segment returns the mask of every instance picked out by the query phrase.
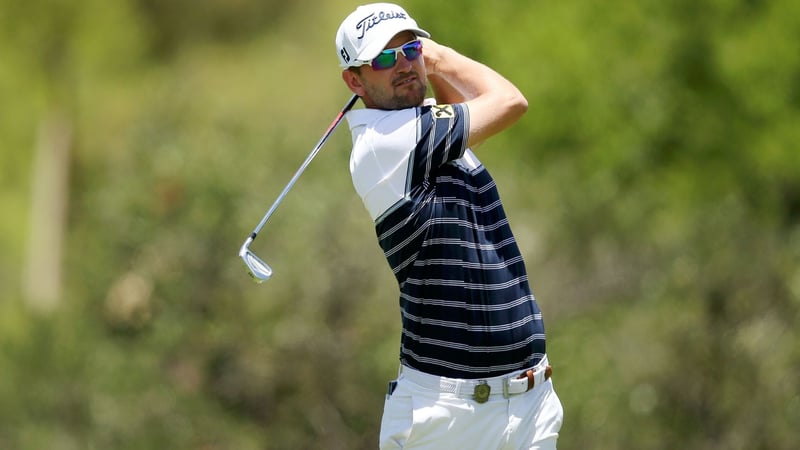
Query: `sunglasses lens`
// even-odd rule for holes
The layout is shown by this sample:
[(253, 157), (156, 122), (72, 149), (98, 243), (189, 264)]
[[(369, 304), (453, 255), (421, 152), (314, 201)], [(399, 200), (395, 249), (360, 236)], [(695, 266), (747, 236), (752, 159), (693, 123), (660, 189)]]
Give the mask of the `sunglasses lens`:
[(393, 67), (395, 64), (397, 56), (397, 52), (393, 50), (385, 50), (372, 60), (371, 64), (373, 69), (378, 70), (387, 69)]
[(417, 59), (421, 53), (422, 45), (420, 41), (414, 41), (403, 46), (403, 51), (405, 56), (407, 60), (411, 61)]

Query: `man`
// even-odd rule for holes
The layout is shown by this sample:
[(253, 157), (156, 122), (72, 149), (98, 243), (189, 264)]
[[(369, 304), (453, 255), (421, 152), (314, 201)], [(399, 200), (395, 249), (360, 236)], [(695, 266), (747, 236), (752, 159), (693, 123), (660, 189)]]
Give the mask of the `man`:
[[(387, 393), (380, 434), (381, 449), (501, 449), (555, 448), (564, 412), (553, 389), (545, 347), (545, 335), (541, 314), (530, 288), (525, 267), (491, 177), (470, 149), (515, 123), (527, 111), (527, 101), (515, 86), (491, 69), (433, 41), (400, 6), (382, 3), (360, 6), (343, 21), (337, 33), (336, 44), (344, 82), (367, 106), (346, 115), (354, 138), (350, 165), (354, 186), (375, 223), (377, 239), (399, 284), (403, 328), (400, 349), (401, 371)], [(428, 82), (436, 99), (425, 100)]]

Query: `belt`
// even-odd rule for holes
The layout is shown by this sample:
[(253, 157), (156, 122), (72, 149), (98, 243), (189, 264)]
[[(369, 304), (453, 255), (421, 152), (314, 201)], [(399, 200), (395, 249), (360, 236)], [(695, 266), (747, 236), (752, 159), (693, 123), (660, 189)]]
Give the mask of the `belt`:
[(545, 356), (537, 366), (510, 375), (483, 379), (462, 379), (443, 377), (428, 374), (411, 368), (407, 366), (402, 366), (401, 378), (405, 378), (414, 383), (425, 388), (445, 393), (450, 393), (460, 396), (472, 397), (476, 402), (481, 403), (488, 401), (490, 395), (497, 395), (502, 394), (504, 398), (514, 395), (524, 393), (543, 383), (552, 376), (552, 369)]

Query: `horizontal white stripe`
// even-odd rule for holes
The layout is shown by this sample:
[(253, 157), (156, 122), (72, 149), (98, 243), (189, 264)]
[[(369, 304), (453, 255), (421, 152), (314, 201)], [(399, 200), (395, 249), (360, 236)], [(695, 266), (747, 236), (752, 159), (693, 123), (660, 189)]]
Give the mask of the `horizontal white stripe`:
[(442, 259), (444, 258), (419, 260), (414, 262), (414, 267), (424, 267), (437, 265), (461, 267), (469, 269), (494, 270), (499, 270), (507, 268), (523, 261), (522, 255), (497, 263), (470, 262), (457, 259)]
[(482, 194), (490, 190), (496, 186), (494, 180), (479, 188), (467, 183), (463, 180), (449, 176), (440, 176), (436, 178), (436, 183), (448, 183), (453, 184), (464, 187), (467, 190), (478, 194)]
[[(427, 230), (432, 225), (456, 225), (477, 231), (494, 231), (507, 225), (508, 221), (504, 218), (494, 224), (485, 226), (473, 224), (465, 220), (449, 218), (437, 218), (427, 220), (417, 228), (405, 239), (389, 250), (385, 251), (384, 256), (387, 258), (401, 250), (412, 241)], [(494, 246), (494, 244), (484, 244), (480, 247), (475, 247), (476, 244), (458, 239), (444, 238), (449, 239), (453, 242), (441, 242), (444, 243), (449, 243), (469, 248), (479, 248), (488, 250), (500, 248), (508, 244), (508, 239), (501, 242), (502, 246)], [(434, 240), (429, 241), (425, 240), (421, 246), (425, 246), (427, 242), (439, 243)], [(461, 244), (466, 242), (468, 245)], [(513, 242), (513, 237), (510, 238)]]
[(487, 312), (500, 311), (512, 309), (528, 302), (536, 301), (533, 295), (529, 295), (501, 304), (474, 304), (462, 301), (437, 299), (421, 299), (411, 296), (406, 293), (401, 293), (400, 298), (412, 303), (443, 307), (456, 308), (463, 309), (469, 311), (482, 311)]
[[(494, 231), (508, 225), (508, 219), (505, 217), (494, 223), (489, 225), (480, 225), (464, 219), (447, 217), (449, 218), (437, 218), (429, 219), (417, 228), (420, 229), (427, 228), (432, 225), (457, 225), (462, 227), (484, 232), (489, 231)], [(405, 221), (396, 225), (379, 236), (380, 241), (387, 238), (404, 227)], [(497, 202), (498, 206), (501, 203)], [(418, 236), (418, 233), (413, 234)], [(412, 215), (409, 219), (413, 218)]]
[(528, 279), (527, 275), (524, 275), (505, 282), (489, 284), (485, 283), (469, 283), (462, 280), (434, 279), (426, 279), (422, 280), (418, 279), (410, 278), (406, 280), (407, 284), (422, 286), (434, 286), (457, 287), (465, 289), (489, 291), (501, 290), (509, 288), (527, 281)]
[(473, 203), (468, 200), (463, 199), (455, 197), (440, 197), (436, 199), (435, 203), (440, 204), (455, 204), (463, 207), (468, 208), (473, 211), (481, 213), (485, 213), (493, 210), (498, 207), (502, 206), (502, 201), (498, 199), (491, 203), (485, 206), (480, 206)]
[(526, 339), (512, 344), (496, 346), (475, 346), (448, 341), (421, 337), (417, 335), (404, 330), (403, 335), (421, 344), (430, 345), (470, 352), (491, 353), (496, 353), (512, 351), (528, 346), (532, 342), (536, 340), (545, 340), (545, 335), (540, 333), (531, 335)]
[(384, 256), (388, 259), (392, 255), (397, 252), (401, 250), (418, 236), (426, 231), (431, 220), (427, 220), (423, 225), (418, 228), (409, 236), (404, 240), (394, 247), (384, 252)]
[(426, 325), (438, 326), (446, 328), (451, 328), (465, 330), (471, 332), (504, 332), (521, 327), (533, 321), (541, 320), (541, 314), (536, 314), (527, 316), (517, 321), (508, 324), (496, 325), (476, 325), (460, 322), (440, 320), (424, 318), (410, 314), (404, 310), (402, 312), (403, 317), (409, 320)]
[[(417, 208), (408, 216), (404, 220), (400, 221), (391, 228), (377, 237), (381, 241), (390, 236), (407, 225), (408, 222), (418, 215), (422, 208)], [(429, 202), (434, 198), (432, 193), (425, 197), (425, 199), (421, 202), (422, 206)], [(384, 218), (386, 217), (382, 216)]]
[(486, 251), (494, 251), (516, 242), (513, 236), (497, 243), (487, 244), (474, 243), (455, 238), (436, 238), (427, 240), (423, 242), (422, 246), (437, 245), (457, 245), (466, 248), (476, 249)]
[(484, 232), (489, 231), (494, 231), (507, 225), (508, 225), (508, 219), (504, 218), (490, 225), (484, 225), (476, 224), (468, 220), (457, 218), (435, 218), (427, 221), (423, 226), (436, 225), (457, 225), (463, 228), (466, 228)]
[(407, 259), (393, 268), (392, 269), (393, 273), (396, 274), (400, 271), (404, 269), (410, 264), (415, 261), (419, 254), (419, 252), (416, 252), (413, 254)]

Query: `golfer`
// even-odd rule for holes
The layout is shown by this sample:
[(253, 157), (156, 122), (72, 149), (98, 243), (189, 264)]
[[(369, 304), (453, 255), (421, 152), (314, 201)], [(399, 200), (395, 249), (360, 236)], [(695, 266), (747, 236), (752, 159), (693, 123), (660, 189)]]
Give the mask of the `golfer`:
[[(336, 35), (336, 48), (345, 84), (367, 107), (346, 113), (353, 140), (350, 168), (354, 186), (374, 222), (378, 241), (399, 285), (402, 332), (400, 343), (400, 374), (389, 384), (380, 431), (380, 449), (555, 449), (564, 411), (553, 387), (545, 345), (545, 332), (541, 313), (529, 284), (524, 263), (508, 222), (493, 179), (471, 149), (515, 123), (527, 110), (527, 101), (514, 85), (490, 68), (433, 41), (406, 11), (395, 4), (379, 3), (359, 7), (343, 21)], [(429, 84), (436, 98), (425, 99)]]

